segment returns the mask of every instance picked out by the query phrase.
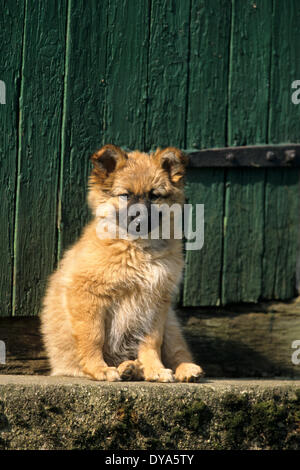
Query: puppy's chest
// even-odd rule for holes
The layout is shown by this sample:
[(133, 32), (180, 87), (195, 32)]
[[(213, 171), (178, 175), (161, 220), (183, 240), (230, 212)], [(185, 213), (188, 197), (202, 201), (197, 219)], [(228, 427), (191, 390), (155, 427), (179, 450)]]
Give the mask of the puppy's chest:
[(117, 281), (111, 293), (111, 303), (107, 311), (105, 326), (105, 340), (104, 351), (106, 359), (109, 364), (116, 364), (123, 360), (136, 357), (140, 342), (144, 340), (145, 336), (151, 332), (153, 328), (154, 319), (161, 316), (163, 322), (162, 308), (167, 308), (166, 302), (170, 300), (179, 280), (182, 266), (179, 259), (170, 258), (148, 260), (130, 265), (118, 270)]
[(116, 364), (123, 360), (136, 358), (139, 344), (152, 329), (153, 321), (157, 312), (157, 303), (151, 301), (150, 297), (146, 296), (136, 296), (130, 295), (112, 303), (110, 308), (107, 313), (105, 325), (106, 330), (105, 335), (105, 342), (104, 351), (112, 364)]
[(122, 294), (114, 296), (109, 311), (109, 329), (115, 337), (134, 332), (140, 335), (150, 329), (154, 316), (158, 312), (163, 299), (168, 291), (172, 291), (175, 286), (164, 267), (158, 265), (145, 268), (133, 273), (127, 277), (125, 284), (125, 289), (122, 289)]
[(181, 272), (181, 265), (171, 258), (169, 259), (147, 261), (140, 263), (138, 267), (135, 266), (133, 269), (128, 269), (125, 274), (125, 281), (128, 288), (142, 290), (146, 294), (162, 294), (174, 290), (175, 287), (179, 280)]
[(170, 278), (165, 268), (159, 265), (157, 266), (152, 266), (150, 270), (140, 271), (138, 275), (128, 279), (128, 283), (126, 292), (119, 296), (115, 296), (107, 313), (106, 324), (106, 341), (105, 348), (106, 352), (113, 361), (120, 359), (126, 359), (136, 356), (136, 352), (139, 344), (152, 329), (154, 319), (161, 314), (161, 308), (166, 292), (171, 291), (174, 287), (174, 280)]

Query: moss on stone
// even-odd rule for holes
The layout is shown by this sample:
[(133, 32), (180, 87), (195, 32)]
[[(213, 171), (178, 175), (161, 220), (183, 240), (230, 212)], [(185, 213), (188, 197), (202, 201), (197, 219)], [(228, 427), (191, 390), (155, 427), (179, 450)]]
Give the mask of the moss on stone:
[(234, 381), (230, 382), (212, 381), (201, 384), (121, 384), (96, 383), (85, 381), (75, 383), (54, 381), (42, 386), (38, 383), (10, 384), (0, 385), (0, 448), (21, 449), (141, 449), (155, 450), (168, 449), (300, 449), (300, 383), (297, 388), (293, 383), (267, 383), (263, 381), (258, 383)]
[(278, 449), (289, 449), (298, 448), (300, 435), (300, 402), (298, 390), (294, 391), (295, 399), (286, 395), (283, 396), (276, 393), (270, 398), (263, 394), (259, 400), (251, 394), (247, 393), (239, 396), (235, 393), (228, 393), (223, 396), (220, 406), (220, 416), (222, 416), (222, 424), (223, 438), (221, 443), (219, 442), (218, 448), (243, 449), (251, 448)]
[(175, 413), (175, 420), (179, 423), (186, 427), (190, 430), (194, 432), (202, 432), (204, 428), (206, 428), (213, 416), (211, 410), (202, 400), (198, 400), (188, 405), (182, 410)]

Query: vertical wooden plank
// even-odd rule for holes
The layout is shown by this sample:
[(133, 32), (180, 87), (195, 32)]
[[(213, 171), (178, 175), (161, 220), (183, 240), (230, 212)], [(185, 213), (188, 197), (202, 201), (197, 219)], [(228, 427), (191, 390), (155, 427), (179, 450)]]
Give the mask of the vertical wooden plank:
[(110, 0), (108, 11), (108, 33), (106, 77), (107, 92), (106, 97), (106, 115), (104, 137), (104, 142), (127, 147), (131, 149), (144, 149), (144, 131), (146, 114), (147, 80), (147, 63), (149, 26), (149, 0), (127, 0), (120, 2), (116, 0)]
[(40, 302), (48, 275), (54, 268), (56, 257), (56, 224), (58, 169), (61, 120), (61, 109), (63, 86), (65, 40), (66, 2), (62, 0), (54, 0), (50, 2), (26, 2), (24, 42), (24, 55), (22, 73), (20, 127), (19, 163), (15, 241), (14, 286), (14, 315), (33, 315), (38, 313)]
[(261, 295), (262, 273), (263, 241), (264, 213), (264, 171), (257, 169), (236, 169), (228, 174), (226, 185), (224, 244), (224, 259), (222, 283), (222, 303), (226, 304), (234, 302), (256, 302)]
[(88, 218), (88, 211), (86, 201), (87, 180), (90, 169), (89, 160), (90, 154), (103, 144), (106, 77), (105, 73), (106, 59), (107, 14), (108, 8), (107, 0), (99, 2), (95, 0), (86, 1), (82, 0), (69, 0), (66, 57), (65, 93), (63, 112), (63, 124), (62, 153), (60, 175), (59, 214), (58, 222), (59, 238), (58, 254), (60, 258), (64, 249), (76, 240), (83, 226)]
[[(263, 296), (267, 298), (287, 299), (295, 295), (296, 250), (299, 238), (299, 172), (292, 169), (272, 169), (267, 171), (265, 202), (265, 250), (263, 264), (264, 273)], [(300, 3), (296, 0), (278, 3), (274, 0), (273, 15), (271, 81), (269, 120), (269, 143), (300, 142), (300, 130), (299, 107), (292, 102), (291, 97), (293, 90), (291, 86), (293, 81), (299, 79), (300, 73), (299, 48), (300, 36), (299, 24), (300, 20)]]
[(224, 171), (220, 169), (194, 169), (188, 171), (187, 177), (186, 190), (187, 202), (193, 205), (193, 210), (195, 214), (195, 204), (204, 204), (204, 245), (201, 250), (187, 251), (186, 256), (185, 274), (183, 290), (183, 306), (216, 305), (220, 305), (220, 299), (221, 262), (222, 254), (223, 210), (224, 184)]
[[(253, 145), (266, 142), (267, 137), (271, 34), (272, 16), (272, 0), (259, 0), (255, 2), (251, 1), (232, 0), (232, 28), (228, 112), (228, 145)], [(222, 284), (222, 304), (244, 301), (248, 302), (257, 301), (261, 295), (262, 289), (262, 262), (264, 246), (263, 234), (264, 230), (264, 195), (265, 171), (261, 169), (228, 170), (226, 180), (225, 213), (224, 248)]]
[(148, 73), (148, 99), (145, 144), (147, 150), (160, 146), (171, 146), (184, 147), (185, 133), (186, 103), (189, 45), (189, 38), (190, 0), (183, 1), (179, 0), (152, 0), (151, 17), (150, 43)]
[(226, 129), (228, 74), (228, 67), (230, 36), (231, 9), (229, 0), (201, 0), (192, 2), (190, 29), (190, 56), (189, 69), (187, 129), (187, 137), (186, 148), (205, 148), (225, 146), (227, 138)]
[(285, 299), (292, 298), (296, 293), (296, 265), (299, 234), (299, 171), (295, 169), (273, 169), (267, 173), (266, 185), (265, 208), (265, 246), (263, 264), (264, 275), (263, 278), (263, 297), (267, 299)]
[(266, 143), (268, 122), (268, 101), (269, 95), (271, 35), (272, 29), (272, 0), (232, 0), (232, 35), (229, 92), (228, 113), (228, 145), (253, 145), (261, 143)]
[[(190, 30), (190, 53), (187, 115), (186, 148), (217, 147), (226, 145), (226, 131), (228, 70), (230, 34), (231, 10), (226, 0), (202, 0), (198, 2), (192, 2)], [(183, 306), (212, 305), (220, 304), (223, 239), (224, 183), (225, 171), (221, 169), (214, 169), (196, 170), (188, 171), (186, 190), (189, 202), (196, 204), (204, 203), (205, 219), (205, 236), (203, 249), (199, 251), (191, 251), (186, 253), (186, 260), (183, 293)]]
[(1, 46), (0, 61), (0, 79), (5, 85), (5, 104), (0, 104), (0, 218), (1, 222), (0, 231), (0, 254), (1, 264), (0, 287), (0, 316), (10, 316), (12, 312), (12, 285), (14, 248), (13, 243), (16, 181), (18, 137), (19, 101), (23, 34), (24, 18), (24, 0), (15, 0), (8, 2), (0, 0), (0, 42)]
[(299, 105), (295, 105), (292, 101), (291, 97), (293, 92), (292, 85), (293, 81), (299, 80), (300, 74), (299, 46), (300, 42), (300, 4), (298, 0), (291, 0), (280, 2), (274, 1), (273, 26), (271, 84), (270, 97), (269, 136), (269, 143), (296, 142), (300, 142), (300, 130)]

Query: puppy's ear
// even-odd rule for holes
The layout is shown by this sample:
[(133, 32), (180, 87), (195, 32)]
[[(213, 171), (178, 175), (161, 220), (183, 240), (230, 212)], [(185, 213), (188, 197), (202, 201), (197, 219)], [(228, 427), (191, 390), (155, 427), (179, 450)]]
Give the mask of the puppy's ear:
[(103, 177), (105, 177), (109, 175), (113, 172), (122, 167), (126, 164), (128, 157), (126, 153), (120, 148), (116, 146), (112, 145), (106, 145), (92, 155), (91, 160), (93, 164), (95, 172)]
[(181, 181), (185, 173), (185, 168), (188, 162), (188, 157), (180, 150), (173, 147), (169, 147), (163, 150), (158, 149), (155, 156), (159, 161), (162, 168), (169, 173), (170, 180), (174, 183), (177, 183)]

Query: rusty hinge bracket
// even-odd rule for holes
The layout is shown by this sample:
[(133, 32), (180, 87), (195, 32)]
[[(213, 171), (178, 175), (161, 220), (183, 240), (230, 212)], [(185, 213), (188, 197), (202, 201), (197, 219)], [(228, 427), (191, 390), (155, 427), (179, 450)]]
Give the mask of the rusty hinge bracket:
[(281, 145), (260, 145), (254, 146), (232, 147), (208, 149), (197, 151), (188, 151), (189, 159), (189, 167), (228, 167), (232, 168), (247, 167), (255, 167), (260, 168), (267, 167), (271, 168), (280, 167), (300, 167), (300, 144), (283, 144)]

